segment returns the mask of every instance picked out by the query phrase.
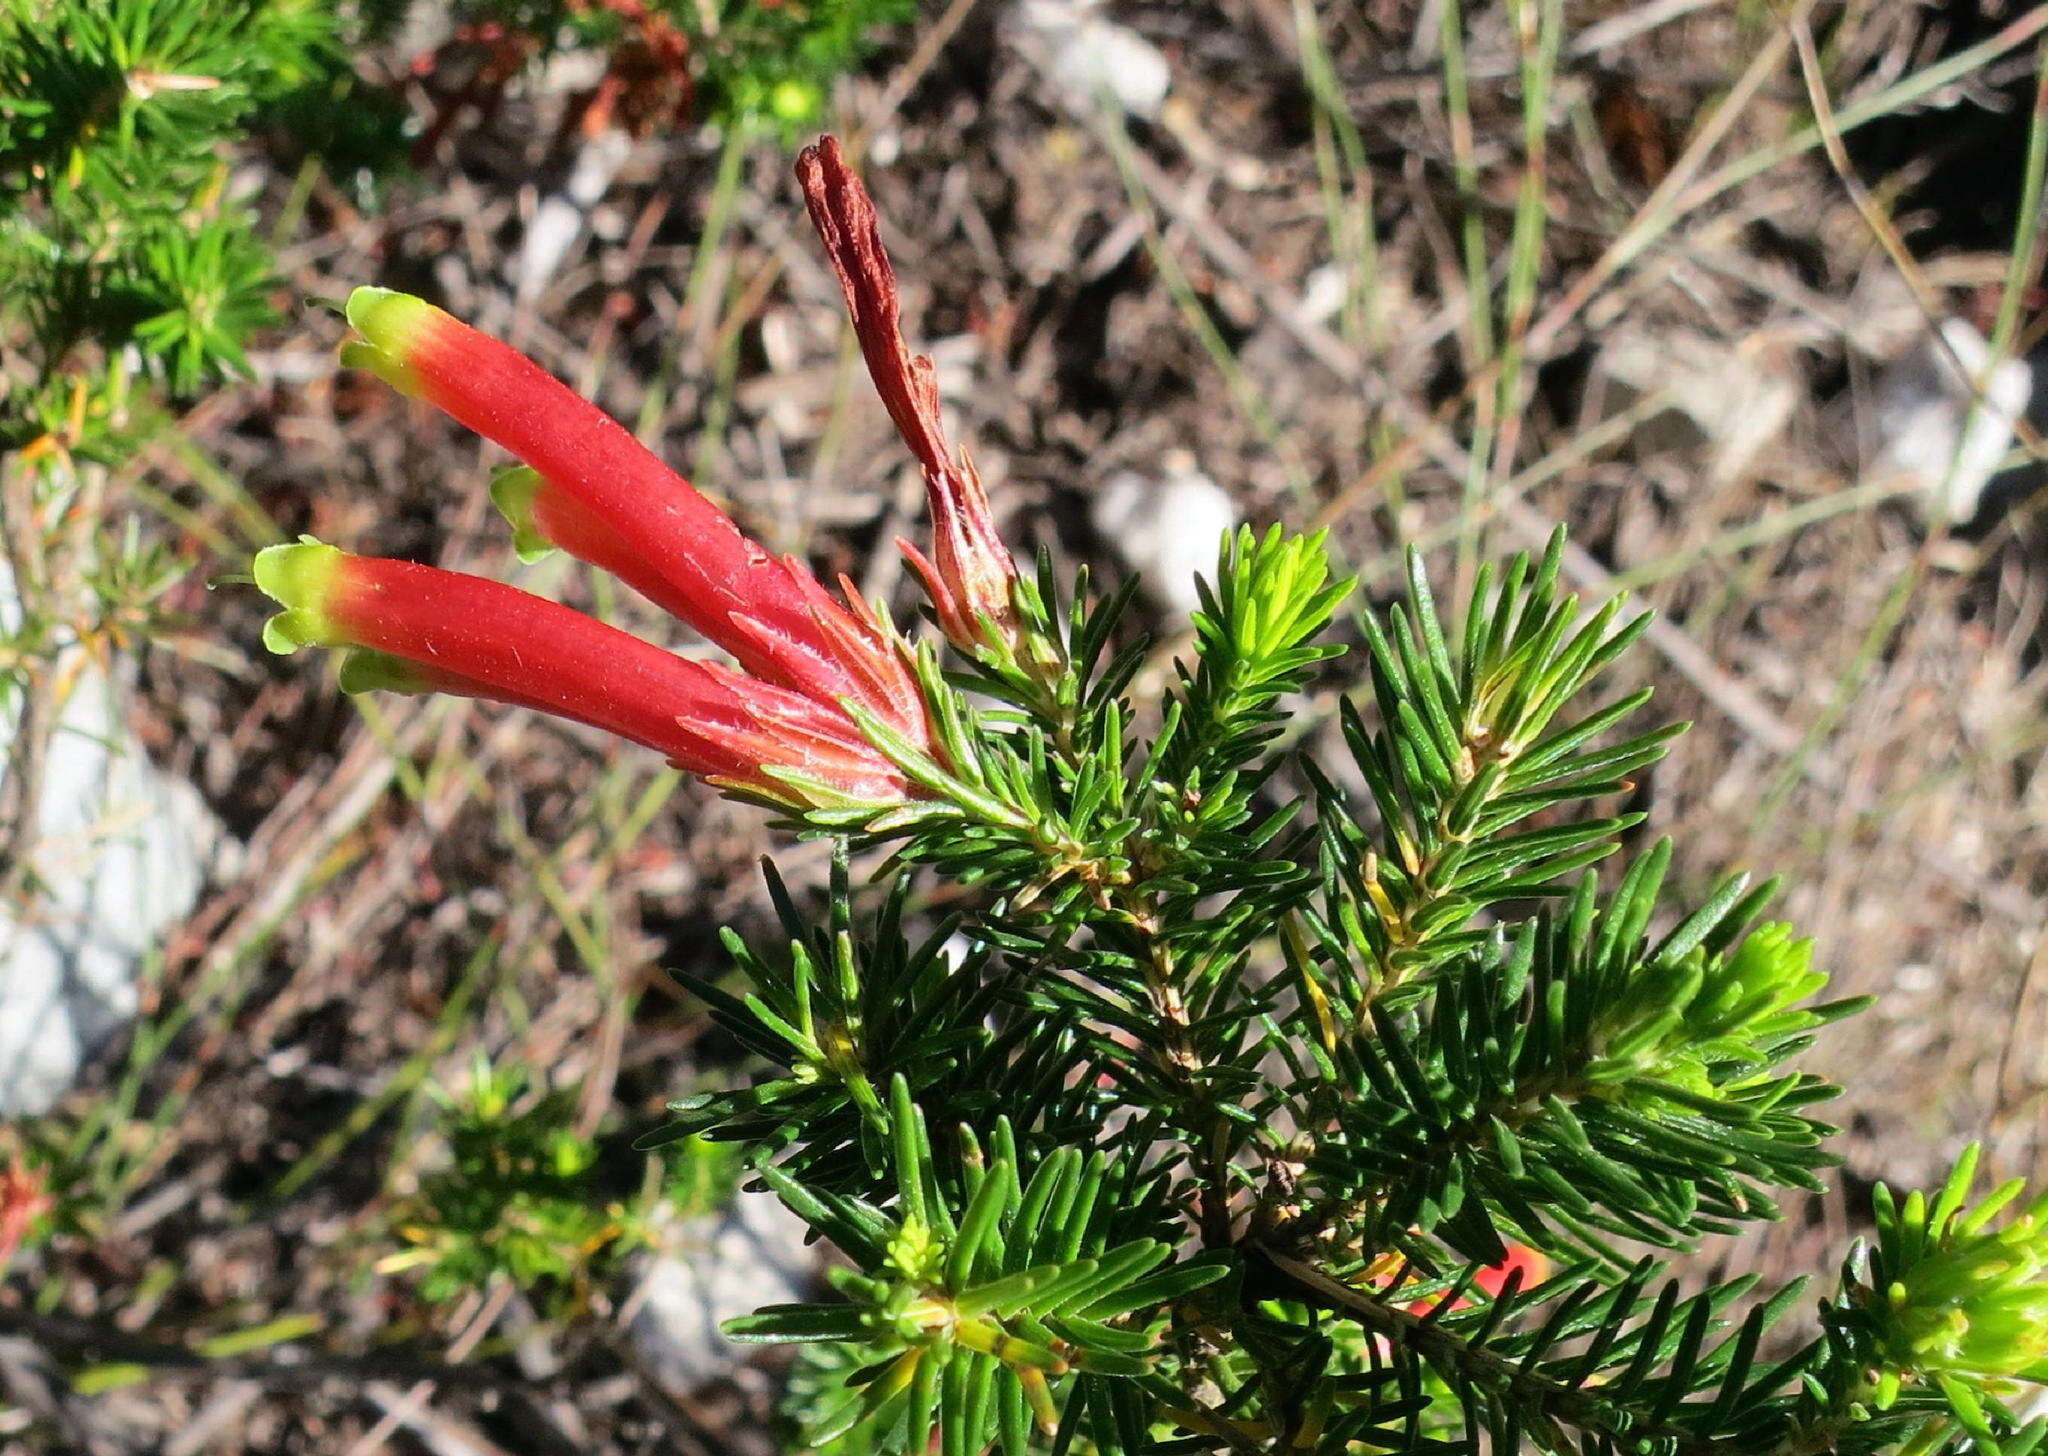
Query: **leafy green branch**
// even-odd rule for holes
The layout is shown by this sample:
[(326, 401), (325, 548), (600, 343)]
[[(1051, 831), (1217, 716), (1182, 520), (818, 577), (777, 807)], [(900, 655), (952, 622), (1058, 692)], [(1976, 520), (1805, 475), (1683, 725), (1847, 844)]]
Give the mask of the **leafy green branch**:
[(1365, 978), (1351, 992), (1355, 1017), (1379, 997), (1417, 981), (1446, 957), (1485, 938), (1473, 917), (1504, 902), (1550, 893), (1561, 878), (1613, 851), (1617, 836), (1641, 818), (1627, 813), (1510, 832), (1533, 816), (1630, 789), (1629, 775), (1656, 761), (1685, 724), (1664, 725), (1606, 745), (1599, 740), (1648, 701), (1647, 688), (1557, 727), (1557, 716), (1647, 627), (1647, 615), (1620, 622), (1621, 603), (1612, 600), (1581, 619), (1576, 599), (1558, 590), (1561, 534), (1531, 571), (1527, 557), (1513, 557), (1495, 585), (1491, 570), (1480, 571), (1455, 646), (1440, 621), (1420, 558), (1410, 554), (1407, 601), (1393, 609), (1385, 629), (1369, 614), (1362, 618), (1381, 727), (1373, 731), (1347, 703), (1344, 735), (1381, 827), (1376, 836), (1358, 822), (1340, 789), (1323, 779), (1327, 915), (1366, 957)]
[(1799, 1110), (1838, 1091), (1814, 1077), (1776, 1070), (1826, 1024), (1860, 1008), (1862, 1001), (1801, 1005), (1826, 979), (1810, 967), (1810, 949), (1779, 926), (1750, 927), (1770, 890), (1747, 892), (1737, 878), (1655, 942), (1647, 930), (1671, 851), (1667, 842), (1631, 866), (1605, 905), (1588, 875), (1566, 906), (1523, 923), (1516, 934), (1448, 963), (1406, 1017), (1372, 1005), (1370, 1039), (1340, 1039), (1324, 1031), (1301, 1114), (1304, 1126), (1321, 1130), (1307, 1170), (1329, 1201), (1285, 1220), (1304, 1235), (1369, 1214), (1383, 1239), (1415, 1226), (1441, 1229), (1470, 1258), (1500, 1258), (1503, 1220), (1522, 1238), (1560, 1237), (1612, 1259), (1605, 1234), (1671, 1245), (1776, 1211), (1755, 1184), (1819, 1190), (1812, 1171), (1830, 1161), (1818, 1148), (1830, 1129)]
[(733, 1338), (770, 1342), (860, 1340), (873, 1362), (834, 1411), (823, 1412), (811, 1435), (822, 1443), (864, 1424), (890, 1449), (925, 1450), (936, 1431), (942, 1456), (967, 1456), (991, 1446), (1019, 1456), (1031, 1449), (1031, 1429), (1055, 1438), (1068, 1421), (1059, 1392), (1088, 1381), (1086, 1400), (1065, 1402), (1068, 1413), (1101, 1401), (1120, 1422), (1144, 1424), (1143, 1408), (1127, 1385), (1151, 1375), (1160, 1329), (1154, 1311), (1224, 1276), (1220, 1261), (1167, 1263), (1174, 1245), (1159, 1238), (1115, 1238), (1113, 1230), (1147, 1214), (1147, 1191), (1113, 1175), (1104, 1158), (1062, 1149), (1022, 1180), (1018, 1143), (1007, 1122), (996, 1122), (988, 1148), (962, 1126), (958, 1184), (942, 1175), (924, 1119), (900, 1076), (890, 1086), (891, 1155), (899, 1199), (893, 1216), (853, 1198), (805, 1186), (780, 1167), (762, 1167), (762, 1180), (854, 1260), (857, 1268), (831, 1274), (844, 1303), (773, 1306), (727, 1326)]

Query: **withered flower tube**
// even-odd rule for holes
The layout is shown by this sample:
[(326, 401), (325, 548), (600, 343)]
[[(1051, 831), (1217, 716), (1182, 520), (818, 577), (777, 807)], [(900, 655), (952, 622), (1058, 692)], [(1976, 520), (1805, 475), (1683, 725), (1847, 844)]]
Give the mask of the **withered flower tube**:
[(857, 175), (846, 165), (836, 139), (829, 136), (801, 152), (796, 169), (810, 214), (841, 286), (867, 368), (896, 428), (922, 469), (933, 523), (933, 550), (930, 559), (905, 540), (897, 543), (922, 582), (948, 639), (967, 650), (988, 646), (1015, 654), (1023, 636), (1013, 600), (1017, 568), (996, 532), (985, 489), (970, 458), (949, 448), (943, 432), (934, 369), (929, 357), (911, 355), (902, 338), (898, 293), (893, 269), (881, 241), (874, 206)]

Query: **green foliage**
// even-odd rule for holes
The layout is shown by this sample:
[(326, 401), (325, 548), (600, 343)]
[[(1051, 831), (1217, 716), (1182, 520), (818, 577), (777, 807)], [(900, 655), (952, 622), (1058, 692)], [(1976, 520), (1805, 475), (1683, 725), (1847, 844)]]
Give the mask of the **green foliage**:
[(767, 123), (787, 134), (819, 119), (834, 80), (857, 65), (873, 47), (877, 27), (909, 21), (917, 14), (916, 0), (804, 0), (800, 3), (766, 3), (762, 0), (722, 0), (717, 5), (676, 4), (675, 16), (691, 38), (709, 114), (726, 120)]
[[(913, 948), (902, 936), (903, 900), (894, 896), (857, 935), (849, 910), (849, 876), (843, 857), (834, 865), (832, 912), (823, 925), (812, 925), (771, 869), (768, 882), (789, 939), (786, 958), (756, 955), (729, 931), (724, 940), (755, 989), (740, 999), (697, 977), (684, 975), (723, 1027), (782, 1074), (733, 1092), (706, 1095), (678, 1105), (679, 1118), (648, 1146), (704, 1131), (715, 1140), (761, 1141), (795, 1125), (805, 1128), (801, 1146), (790, 1149), (786, 1167), (822, 1187), (880, 1195), (889, 1177), (886, 1156), (891, 1121), (882, 1101), (892, 1080), (958, 1108), (970, 1122), (984, 1123), (1002, 1110), (979, 1090), (1036, 1065), (1049, 1087), (1058, 1085), (1075, 1067), (1072, 1038), (1059, 1023), (1018, 1030), (983, 1045), (971, 1028), (997, 1007), (998, 997), (984, 980), (985, 947), (952, 956), (945, 926)], [(1100, 1099), (1082, 1089), (1060, 1100), (1063, 1126), (1078, 1130), (1099, 1112)]]
[(1356, 1215), (1374, 1225), (1369, 1236), (1399, 1246), (1408, 1230), (1436, 1234), (1469, 1259), (1500, 1259), (1506, 1238), (1533, 1239), (1625, 1264), (1601, 1234), (1682, 1247), (1703, 1233), (1730, 1231), (1739, 1220), (1776, 1217), (1775, 1188), (1819, 1189), (1811, 1171), (1829, 1162), (1816, 1148), (1832, 1130), (1798, 1110), (1835, 1092), (1817, 1079), (1775, 1068), (1811, 1041), (1810, 1031), (1857, 1008), (1855, 1003), (1784, 1009), (1817, 987), (1803, 948), (1774, 926), (1741, 938), (1763, 896), (1743, 896), (1736, 880), (1654, 944), (1645, 933), (1670, 849), (1665, 843), (1629, 869), (1611, 901), (1599, 905), (1590, 875), (1562, 913), (1545, 912), (1442, 969), (1402, 1018), (1368, 1000), (1369, 1037), (1332, 1036), (1318, 1062), (1320, 1112), (1332, 1127), (1308, 1161), (1315, 1183), (1340, 1200), (1338, 1220)]
[(1384, 723), (1372, 731), (1353, 708), (1344, 726), (1356, 769), (1368, 788), (1379, 826), (1377, 838), (1361, 829), (1359, 813), (1334, 789), (1323, 795), (1333, 920), (1353, 929), (1377, 994), (1477, 942), (1471, 919), (1489, 906), (1547, 892), (1562, 876), (1608, 854), (1640, 816), (1619, 815), (1508, 832), (1552, 807), (1610, 796), (1628, 788), (1627, 775), (1657, 760), (1683, 724), (1637, 733), (1613, 744), (1593, 745), (1647, 701), (1647, 689), (1553, 728), (1554, 719), (1642, 632), (1646, 617), (1617, 626), (1622, 603), (1613, 601), (1579, 622), (1576, 601), (1557, 590), (1558, 553), (1554, 548), (1534, 570), (1518, 556), (1493, 590), (1490, 571), (1482, 571), (1455, 648), (1440, 624), (1419, 559), (1410, 559), (1410, 601), (1392, 610), (1387, 627), (1364, 618), (1372, 684)]
[(1266, 747), (1280, 736), (1287, 714), (1286, 700), (1317, 664), (1342, 654), (1336, 645), (1311, 645), (1351, 589), (1350, 581), (1330, 582), (1323, 534), (1289, 538), (1275, 526), (1261, 539), (1247, 527), (1225, 540), (1219, 582), (1224, 598), (1201, 582), (1202, 609), (1193, 614), (1197, 648), (1194, 666), (1181, 668), (1178, 694), (1151, 752), (1167, 791), (1154, 797), (1161, 830), (1178, 853), (1217, 861), (1235, 853), (1235, 837), (1251, 810), (1260, 776), (1245, 772), (1264, 760)]
[(673, 66), (672, 80), (688, 84), (691, 115), (721, 125), (777, 131), (786, 139), (820, 118), (834, 81), (860, 64), (874, 47), (880, 28), (909, 21), (917, 14), (916, 0), (657, 0), (571, 4), (561, 0), (467, 0), (456, 9), (461, 19), (496, 22), (536, 42), (536, 55), (572, 48), (598, 50), (612, 57), (615, 74), (629, 87), (652, 78), (646, 73)]
[(1930, 1373), (1960, 1411), (1967, 1410), (1968, 1380), (1983, 1380), (2002, 1392), (2016, 1380), (2048, 1382), (2048, 1204), (2048, 1196), (2036, 1197), (2000, 1227), (1991, 1222), (2024, 1191), (2019, 1180), (2003, 1185), (1973, 1208), (1964, 1207), (1978, 1152), (1973, 1146), (1959, 1161), (1946, 1186), (1931, 1202), (1916, 1190), (1901, 1203), (1883, 1184), (1877, 1189), (1877, 1237), (1864, 1267), (1851, 1275), (1848, 1303), (1873, 1339), (1884, 1372), (1876, 1396), (1880, 1408), (1894, 1404), (1906, 1372)]
[[(148, 402), (129, 387), (130, 362), (175, 400), (247, 372), (247, 340), (276, 317), (274, 262), (251, 207), (228, 187), (228, 162), (255, 135), (318, 152), (343, 181), (392, 168), (400, 158), (404, 117), (399, 99), (361, 84), (348, 63), (348, 47), (369, 32), (395, 28), (405, 5), (345, 6), (318, 0), (0, 0), (0, 276), (0, 338), (23, 366), (0, 383), (0, 447), (50, 439), (79, 459), (115, 458), (129, 449)], [(694, 96), (695, 114), (726, 124), (791, 131), (816, 117), (834, 79), (865, 57), (881, 26), (912, 17), (912, 0), (739, 0), (573, 5), (556, 0), (482, 0), (459, 11), (470, 20), (499, 22), (532, 39), (532, 54), (569, 45), (607, 50), (622, 86), (671, 84)], [(674, 41), (674, 56), (648, 46), (650, 25)]]
[(868, 1456), (879, 1451), (873, 1423), (858, 1423), (839, 1431), (846, 1402), (858, 1397), (862, 1367), (860, 1347), (849, 1341), (799, 1342), (784, 1393), (783, 1408), (791, 1427), (784, 1446), (822, 1456)]
[(1061, 1431), (1062, 1411), (1101, 1407), (1142, 1422), (1142, 1409), (1124, 1383), (1149, 1375), (1156, 1331), (1129, 1317), (1189, 1294), (1229, 1272), (1220, 1261), (1184, 1262), (1157, 1273), (1173, 1246), (1162, 1239), (1118, 1239), (1141, 1216), (1161, 1221), (1145, 1190), (1106, 1185), (1106, 1162), (1065, 1148), (1021, 1181), (1015, 1135), (999, 1121), (986, 1152), (969, 1129), (960, 1128), (956, 1180), (940, 1172), (929, 1134), (902, 1078), (892, 1085), (893, 1169), (900, 1205), (893, 1219), (856, 1200), (806, 1189), (775, 1167), (763, 1170), (768, 1185), (872, 1273), (835, 1269), (830, 1276), (846, 1302), (772, 1307), (727, 1325), (734, 1339), (770, 1341), (859, 1341), (874, 1363), (844, 1382), (834, 1409), (819, 1411), (808, 1429), (811, 1439), (825, 1443), (865, 1425), (877, 1449), (924, 1450), (936, 1431), (944, 1456), (966, 1456), (997, 1443), (1006, 1453), (1028, 1451), (1033, 1425), (1048, 1438)]
[[(623, 1200), (598, 1196), (599, 1146), (575, 1130), (573, 1097), (552, 1089), (528, 1096), (526, 1072), (518, 1066), (494, 1068), (480, 1060), (467, 1086), (454, 1095), (434, 1088), (444, 1116), (439, 1131), (447, 1146), (447, 1162), (422, 1178), (417, 1193), (394, 1210), (392, 1227), (409, 1248), (382, 1261), (383, 1272), (419, 1269), (422, 1297), (436, 1302), (507, 1279), (522, 1288), (579, 1289), (603, 1275), (621, 1255), (646, 1241), (650, 1231), (643, 1214)], [(687, 1164), (683, 1178), (693, 1184), (703, 1173)]]
[[(752, 991), (703, 987), (719, 1021), (774, 1069), (750, 1086), (685, 1103), (677, 1129), (745, 1145), (754, 1184), (773, 1191), (844, 1255), (835, 1301), (769, 1310), (733, 1326), (740, 1338), (825, 1343), (791, 1387), (805, 1441), (831, 1452), (1197, 1452), (1748, 1452), (2033, 1450), (2043, 1432), (2006, 1406), (2014, 1382), (2048, 1377), (2047, 1204), (1990, 1228), (2010, 1189), (1963, 1215), (1969, 1160), (1935, 1203), (1879, 1201), (1879, 1239), (1811, 1309), (1821, 1333), (1790, 1338), (1804, 1284), (1766, 1291), (1741, 1278), (1689, 1293), (1641, 1248), (1683, 1251), (1778, 1214), (1786, 1193), (1817, 1193), (1831, 1129), (1811, 1112), (1838, 1090), (1791, 1063), (1854, 1003), (1826, 1002), (1810, 944), (1761, 916), (1773, 893), (1734, 877), (1688, 906), (1666, 892), (1669, 844), (1639, 845), (1618, 873), (1598, 874), (1641, 817), (1613, 809), (1679, 729), (1633, 725), (1646, 693), (1600, 699), (1598, 677), (1643, 630), (1613, 603), (1587, 613), (1557, 586), (1560, 548), (1482, 576), (1456, 624), (1441, 620), (1418, 560), (1403, 600), (1361, 619), (1372, 701), (1347, 707), (1338, 751), (1290, 739), (1288, 715), (1340, 651), (1321, 642), (1347, 587), (1330, 581), (1318, 541), (1272, 533), (1229, 541), (1161, 721), (1146, 725), (1124, 695), (1145, 649), (1121, 634), (1127, 597), (1064, 606), (1048, 565), (1017, 591), (1021, 647), (923, 667), (944, 766), (911, 764), (930, 797), (889, 812), (811, 814), (806, 830), (895, 851), (873, 909), (841, 866), (820, 917), (779, 888), (788, 952), (734, 949)], [(914, 947), (904, 933), (916, 886), (944, 886), (952, 918)]]
[(118, 417), (126, 401), (119, 353), (133, 347), (144, 369), (179, 395), (191, 395), (220, 377), (247, 370), (242, 347), (251, 332), (272, 319), (270, 260), (248, 208), (226, 197), (225, 144), (238, 139), (259, 107), (306, 83), (326, 64), (333, 38), (332, 11), (304, 0), (10, 0), (0, 12), (0, 266), (11, 279), (0, 325), (41, 364), (35, 377), (13, 381), (6, 414), (16, 444), (48, 431), (80, 380), (97, 398), (81, 418)]
[(173, 211), (187, 204), (211, 160), (211, 149), (263, 102), (310, 78), (332, 33), (331, 11), (300, 0), (8, 0), (0, 30), (7, 91), (0, 99), (0, 178), (15, 197), (31, 192), (54, 206), (81, 208), (78, 220), (111, 223), (121, 204)]
[(155, 238), (141, 251), (144, 270), (135, 292), (140, 314), (130, 338), (156, 366), (175, 393), (195, 394), (215, 371), (248, 372), (241, 341), (275, 318), (268, 299), (271, 282), (269, 255), (261, 242), (248, 232), (213, 217), (190, 232)]
[(686, 1219), (705, 1218), (718, 1214), (729, 1207), (739, 1184), (742, 1166), (735, 1146), (692, 1137), (668, 1153), (669, 1169), (665, 1192), (667, 1207), (678, 1217)]

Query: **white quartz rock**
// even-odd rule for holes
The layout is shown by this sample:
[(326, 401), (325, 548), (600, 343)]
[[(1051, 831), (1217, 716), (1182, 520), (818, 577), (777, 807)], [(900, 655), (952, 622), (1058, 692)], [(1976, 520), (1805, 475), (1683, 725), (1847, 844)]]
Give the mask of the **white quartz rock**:
[(1200, 607), (1196, 576), (1214, 581), (1222, 538), (1240, 523), (1231, 496), (1188, 462), (1170, 461), (1164, 475), (1155, 477), (1128, 470), (1112, 476), (1094, 493), (1090, 511), (1095, 527), (1140, 575), (1146, 588), (1161, 605), (1183, 617)]
[[(1917, 481), (1929, 518), (1953, 525), (1975, 517), (1986, 485), (2013, 442), (2016, 420), (2025, 412), (2034, 387), (2030, 367), (2024, 359), (2008, 358), (1986, 372), (1991, 350), (1981, 335), (1965, 320), (1951, 317), (1941, 324), (1938, 337), (1927, 333), (1885, 369), (1876, 386), (1871, 450), (1866, 468), (1875, 476), (1905, 476)], [(1980, 379), (1984, 398), (1976, 399), (1971, 380)]]
[(1012, 44), (1030, 60), (1069, 110), (1089, 115), (1106, 99), (1125, 112), (1144, 120), (1157, 119), (1172, 81), (1168, 61), (1160, 51), (1136, 32), (1101, 15), (1098, 0), (1016, 0), (1005, 15), (1005, 31)]
[(747, 1352), (724, 1338), (720, 1324), (770, 1304), (795, 1302), (808, 1296), (817, 1266), (817, 1250), (805, 1244), (806, 1225), (770, 1194), (739, 1192), (725, 1213), (676, 1228), (661, 1250), (642, 1264), (627, 1331), (635, 1351), (664, 1389), (685, 1399), (713, 1380), (736, 1376)]
[[(138, 978), (164, 932), (191, 912), (222, 836), (220, 828), (191, 784), (156, 770), (123, 722), (120, 685), (89, 665), (73, 664), (75, 670), (44, 760), (31, 856), (39, 892), (28, 904), (0, 909), (0, 1116), (32, 1115), (47, 1109), (72, 1083), (83, 1060), (135, 1014)], [(0, 626), (10, 625), (19, 611), (11, 580), (0, 578)], [(11, 739), (17, 710), (13, 700), (0, 697), (0, 733)]]
[(587, 217), (603, 198), (632, 152), (632, 141), (624, 131), (609, 129), (582, 142), (562, 189), (543, 198), (529, 223), (513, 268), (515, 289), (520, 300), (527, 301), (538, 295), (553, 279), (584, 227)]

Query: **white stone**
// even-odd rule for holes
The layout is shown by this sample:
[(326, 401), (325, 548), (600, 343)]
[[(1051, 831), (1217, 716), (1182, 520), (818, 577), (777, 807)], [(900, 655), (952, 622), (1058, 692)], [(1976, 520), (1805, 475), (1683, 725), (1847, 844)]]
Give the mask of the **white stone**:
[(1214, 580), (1222, 537), (1240, 523), (1232, 498), (1211, 479), (1177, 456), (1168, 458), (1163, 475), (1153, 477), (1133, 471), (1120, 472), (1104, 482), (1091, 499), (1091, 517), (1096, 528), (1140, 575), (1149, 594), (1177, 615), (1186, 616), (1201, 606), (1195, 578)]
[(1346, 269), (1333, 262), (1316, 267), (1304, 279), (1295, 313), (1301, 323), (1312, 328), (1323, 325), (1337, 316), (1351, 289)]
[[(77, 661), (44, 762), (31, 857), (40, 893), (28, 906), (0, 910), (0, 1117), (44, 1112), (71, 1085), (83, 1060), (136, 1013), (138, 977), (164, 932), (191, 912), (203, 883), (206, 863), (221, 839), (220, 828), (191, 784), (158, 771), (124, 724), (121, 687), (87, 662)], [(11, 580), (0, 574), (0, 628), (11, 628), (20, 611)], [(16, 706), (0, 702), (0, 729), (11, 740)]]
[(621, 130), (609, 129), (584, 141), (578, 150), (569, 175), (560, 191), (550, 194), (539, 203), (526, 230), (513, 270), (517, 296), (523, 301), (533, 298), (552, 280), (583, 229), (588, 216), (605, 195), (632, 152), (631, 138)]
[[(1985, 339), (1965, 319), (1949, 318), (1940, 325), (1939, 338), (1928, 332), (1883, 371), (1876, 386), (1872, 420), (1874, 445), (1866, 469), (1876, 477), (1910, 477), (1918, 486), (1930, 519), (1954, 525), (1975, 517), (1986, 485), (2013, 442), (2016, 420), (2025, 412), (2033, 390), (2032, 370), (2024, 359), (2008, 358), (1987, 371), (1991, 351)], [(1981, 379), (1982, 401), (1973, 392), (1972, 379)]]
[(1667, 403), (1637, 424), (1633, 437), (1640, 449), (1670, 451), (1686, 456), (1705, 453), (1707, 484), (1720, 484), (1739, 478), (1760, 452), (1780, 436), (1805, 392), (1787, 352), (1763, 335), (1736, 345), (1686, 328), (1620, 327), (1602, 345), (1595, 366), (1596, 387), (1627, 396), (1602, 400), (1602, 415), (1617, 413), (1635, 398), (1663, 393)]
[(723, 1215), (678, 1226), (660, 1251), (643, 1262), (627, 1329), (631, 1343), (656, 1380), (671, 1393), (686, 1398), (714, 1379), (733, 1379), (747, 1352), (724, 1337), (720, 1324), (770, 1304), (796, 1302), (808, 1297), (817, 1262), (817, 1250), (805, 1244), (806, 1225), (768, 1193), (739, 1192)]
[(1005, 30), (1012, 44), (1032, 62), (1068, 109), (1084, 115), (1093, 113), (1106, 99), (1126, 113), (1145, 120), (1156, 120), (1171, 84), (1171, 70), (1163, 53), (1137, 33), (1099, 14), (1098, 0), (1016, 0), (1005, 16)]
[(566, 46), (553, 51), (540, 69), (535, 84), (537, 91), (559, 95), (575, 95), (592, 91), (602, 83), (610, 63), (607, 49), (601, 46)]

